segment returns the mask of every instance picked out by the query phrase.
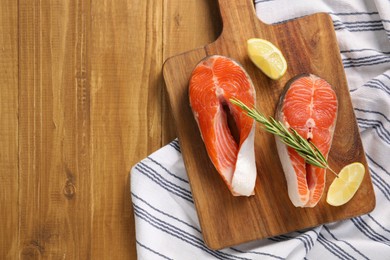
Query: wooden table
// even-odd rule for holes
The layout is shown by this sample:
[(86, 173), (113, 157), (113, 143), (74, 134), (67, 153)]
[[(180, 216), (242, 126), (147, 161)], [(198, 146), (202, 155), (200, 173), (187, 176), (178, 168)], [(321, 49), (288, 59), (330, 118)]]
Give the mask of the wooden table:
[(1, 201), (0, 224), (0, 259), (34, 258), (67, 259), (136, 259), (134, 221), (129, 186), (129, 171), (135, 163), (174, 138), (175, 132), (169, 110), (161, 71), (164, 60), (168, 57), (213, 41), (222, 29), (216, 1), (200, 0), (147, 0), (143, 1), (129, 0), (104, 1), (92, 0), (2, 0), (0, 6), (0, 80), (1, 87), (0, 98), (0, 197)]

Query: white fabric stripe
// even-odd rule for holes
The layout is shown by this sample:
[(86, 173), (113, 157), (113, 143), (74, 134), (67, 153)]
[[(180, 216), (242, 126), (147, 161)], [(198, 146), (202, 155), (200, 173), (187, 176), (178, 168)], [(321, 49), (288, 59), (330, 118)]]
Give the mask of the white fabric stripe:
[(131, 190), (135, 216), (138, 259), (333, 259), (337, 258), (348, 259), (383, 259), (390, 254), (390, 141), (390, 4), (389, 0), (317, 1), (315, 5), (309, 0), (256, 0), (256, 9), (262, 20), (268, 23), (275, 23), (318, 12), (328, 12), (333, 20), (354, 108), (360, 127), (361, 135), (372, 177), (376, 196), (376, 207), (371, 214), (351, 219), (258, 241), (248, 243), (217, 251), (209, 250), (203, 243), (201, 230), (192, 199), (190, 187), (177, 140), (155, 152), (133, 167), (131, 173)]

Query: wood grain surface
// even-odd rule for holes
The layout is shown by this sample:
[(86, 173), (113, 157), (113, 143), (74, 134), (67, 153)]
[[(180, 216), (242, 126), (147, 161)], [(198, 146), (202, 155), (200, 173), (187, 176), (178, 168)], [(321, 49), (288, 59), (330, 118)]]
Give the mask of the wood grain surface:
[[(256, 18), (251, 0), (238, 1), (219, 0), (223, 25), (222, 34), (216, 41), (203, 47), (168, 59), (164, 66), (164, 76), (168, 93), (186, 167), (205, 242), (212, 248), (217, 249), (257, 239), (268, 237), (343, 219), (369, 212), (375, 207), (375, 197), (355, 117), (331, 19), (327, 14), (315, 14), (276, 25), (266, 25)], [(288, 198), (285, 179), (277, 153), (274, 137), (257, 127), (255, 145), (256, 160), (258, 175), (255, 190), (255, 196), (249, 198), (232, 196), (214, 168), (208, 157), (190, 108), (188, 98), (188, 84), (191, 72), (199, 61), (206, 56), (214, 54), (226, 55), (240, 62), (252, 78), (257, 92), (257, 108), (267, 115), (273, 115), (281, 92), (289, 79), (300, 73), (313, 73), (325, 79), (335, 88), (339, 103), (338, 117), (333, 142), (329, 156), (330, 166), (337, 171), (347, 164), (356, 161), (362, 162), (366, 168), (366, 174), (361, 187), (350, 202), (340, 207), (333, 207), (327, 204), (324, 195), (316, 208), (295, 208)], [(246, 40), (254, 37), (263, 38), (272, 42), (282, 50), (288, 63), (288, 69), (284, 77), (277, 81), (270, 80), (253, 65), (246, 54)], [(325, 194), (334, 176), (328, 173)]]
[(218, 15), (217, 2), (204, 0), (147, 0), (143, 1), (125, 0), (112, 1), (98, 0), (77, 1), (47, 0), (3, 0), (0, 6), (0, 98), (0, 200), (1, 204), (0, 221), (0, 259), (136, 259), (134, 222), (129, 187), (129, 171), (134, 164), (176, 137), (171, 115), (167, 104), (162, 75), (163, 61), (168, 57), (215, 40), (221, 29), (221, 22)]

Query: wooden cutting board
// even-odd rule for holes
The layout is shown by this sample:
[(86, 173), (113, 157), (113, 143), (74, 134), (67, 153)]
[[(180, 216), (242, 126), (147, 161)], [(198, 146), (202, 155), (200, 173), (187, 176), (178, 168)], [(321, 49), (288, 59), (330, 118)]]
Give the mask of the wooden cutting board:
[[(230, 1), (226, 0), (219, 0), (223, 29), (222, 33), (216, 41), (203, 47), (168, 59), (164, 64), (163, 73), (182, 151), (205, 243), (212, 249), (218, 249), (257, 239), (269, 237), (360, 215), (370, 212), (375, 207), (375, 196), (351, 100), (331, 18), (328, 14), (319, 13), (275, 25), (268, 25), (258, 20), (251, 0)], [(274, 137), (257, 126), (255, 142), (256, 165), (258, 173), (254, 197), (233, 197), (223, 182), (209, 159), (189, 105), (188, 84), (191, 73), (197, 63), (206, 56), (214, 54), (225, 55), (240, 62), (253, 80), (257, 93), (257, 108), (267, 115), (274, 115), (279, 96), (287, 81), (294, 76), (301, 73), (313, 73), (325, 79), (335, 88), (339, 103), (337, 123), (332, 146), (328, 159), (331, 167), (338, 171), (346, 164), (356, 161), (362, 162), (366, 168), (366, 173), (361, 187), (350, 202), (340, 207), (334, 207), (327, 204), (325, 200), (328, 188), (334, 177), (331, 173), (327, 173), (327, 182), (323, 197), (315, 208), (294, 208), (288, 197), (285, 178), (277, 153)], [(246, 40), (253, 37), (266, 39), (275, 44), (283, 52), (288, 64), (288, 70), (281, 80), (271, 80), (253, 65), (247, 56)]]

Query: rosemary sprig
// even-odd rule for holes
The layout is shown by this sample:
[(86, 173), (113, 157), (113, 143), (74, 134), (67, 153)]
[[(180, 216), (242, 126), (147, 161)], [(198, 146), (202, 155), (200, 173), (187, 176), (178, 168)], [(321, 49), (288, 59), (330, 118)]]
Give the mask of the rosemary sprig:
[(296, 150), (299, 155), (304, 158), (306, 162), (315, 166), (322, 168), (328, 169), (334, 174), (338, 177), (338, 174), (332, 169), (330, 167), (325, 157), (317, 147), (311, 142), (305, 139), (300, 135), (292, 128), (288, 129), (285, 125), (271, 117), (267, 118), (260, 112), (255, 108), (250, 108), (238, 99), (230, 99), (231, 102), (247, 112), (247, 115), (251, 117), (255, 120), (263, 125), (263, 129), (279, 137), (282, 142)]

